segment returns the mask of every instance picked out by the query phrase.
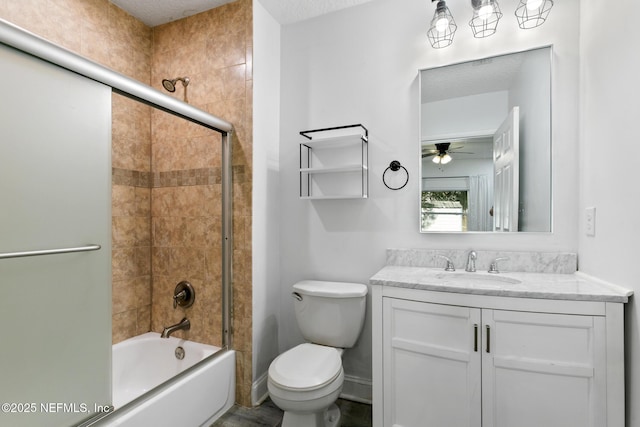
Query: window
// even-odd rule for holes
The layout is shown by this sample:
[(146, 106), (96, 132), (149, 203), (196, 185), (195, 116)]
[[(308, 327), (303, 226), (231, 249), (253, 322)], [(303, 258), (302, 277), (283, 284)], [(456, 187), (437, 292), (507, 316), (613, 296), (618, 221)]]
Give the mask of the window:
[(467, 231), (468, 213), (468, 191), (464, 190), (458, 191), (423, 191), (421, 201), (421, 220), (422, 230), (427, 231)]

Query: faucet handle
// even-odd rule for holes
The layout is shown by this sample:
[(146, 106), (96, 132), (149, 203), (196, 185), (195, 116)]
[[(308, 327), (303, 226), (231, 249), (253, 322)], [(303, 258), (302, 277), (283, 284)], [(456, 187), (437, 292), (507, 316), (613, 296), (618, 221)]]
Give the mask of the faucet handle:
[(195, 291), (193, 287), (189, 282), (185, 281), (179, 282), (174, 290), (173, 301), (173, 308), (175, 309), (179, 306), (185, 309), (189, 307), (194, 304), (195, 298)]
[(508, 257), (498, 257), (492, 262), (491, 263), (489, 268), (488, 273), (492, 273), (496, 274), (499, 273), (498, 266), (498, 262), (503, 260), (507, 260), (510, 258)]
[(187, 297), (187, 292), (184, 290), (182, 290), (174, 295), (173, 298), (173, 308), (176, 309), (179, 302), (185, 301)]
[(455, 268), (453, 263), (451, 259), (443, 255), (438, 255), (438, 257), (445, 259), (447, 263), (446, 264), (445, 271), (455, 271)]

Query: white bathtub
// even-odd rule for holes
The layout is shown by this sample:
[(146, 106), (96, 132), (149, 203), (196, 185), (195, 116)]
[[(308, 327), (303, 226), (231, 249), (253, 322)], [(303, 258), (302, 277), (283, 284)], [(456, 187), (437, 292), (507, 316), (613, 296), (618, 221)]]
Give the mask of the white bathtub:
[[(208, 357), (219, 351), (218, 347), (193, 342), (171, 337), (163, 340), (158, 333), (151, 332), (126, 340), (113, 346), (112, 376), (114, 412), (96, 425), (117, 426), (174, 426), (189, 427), (208, 426), (230, 408), (235, 400), (235, 352), (231, 350), (222, 352), (203, 362)], [(176, 347), (184, 348), (184, 357), (181, 361), (175, 357)]]

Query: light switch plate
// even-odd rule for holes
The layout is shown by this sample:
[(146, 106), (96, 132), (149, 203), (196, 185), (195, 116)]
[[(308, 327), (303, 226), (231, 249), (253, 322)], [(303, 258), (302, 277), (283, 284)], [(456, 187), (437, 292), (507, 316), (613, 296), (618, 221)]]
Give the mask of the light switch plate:
[(587, 207), (585, 211), (585, 232), (587, 236), (595, 236), (596, 207)]

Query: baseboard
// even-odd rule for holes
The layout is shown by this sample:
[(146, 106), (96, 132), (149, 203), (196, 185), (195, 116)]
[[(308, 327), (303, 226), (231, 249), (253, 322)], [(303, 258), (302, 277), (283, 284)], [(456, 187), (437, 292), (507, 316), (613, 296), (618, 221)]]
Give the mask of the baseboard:
[(265, 401), (268, 397), (268, 390), (267, 386), (268, 380), (268, 371), (260, 376), (257, 380), (253, 382), (251, 390), (251, 398), (252, 406), (258, 406)]
[(371, 404), (372, 402), (372, 383), (371, 379), (366, 379), (354, 376), (346, 375), (345, 376), (342, 393), (341, 392), (340, 398), (357, 402)]
[[(362, 403), (371, 404), (372, 402), (372, 384), (371, 380), (349, 375), (345, 375), (342, 393), (341, 392), (340, 398)], [(266, 372), (253, 382), (251, 392), (251, 400), (253, 406), (258, 406), (268, 398), (268, 390), (267, 386), (268, 378), (268, 372)]]

